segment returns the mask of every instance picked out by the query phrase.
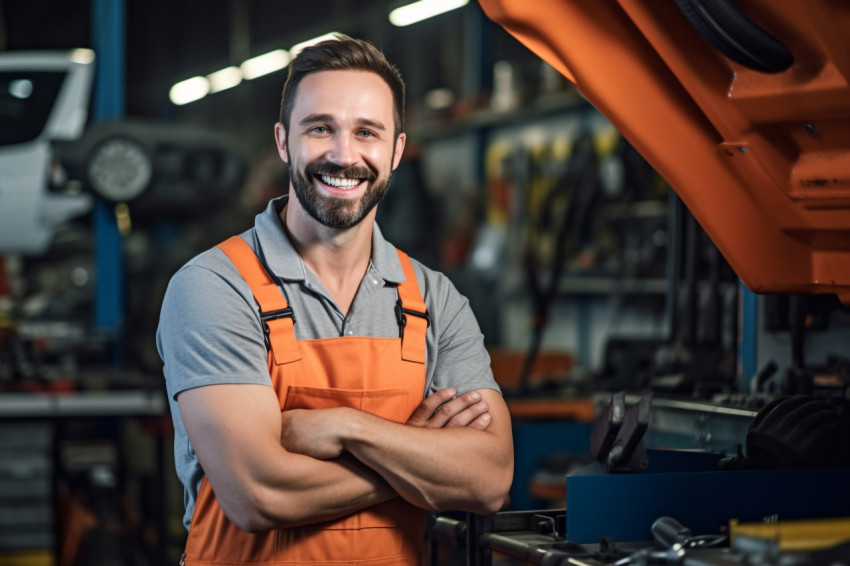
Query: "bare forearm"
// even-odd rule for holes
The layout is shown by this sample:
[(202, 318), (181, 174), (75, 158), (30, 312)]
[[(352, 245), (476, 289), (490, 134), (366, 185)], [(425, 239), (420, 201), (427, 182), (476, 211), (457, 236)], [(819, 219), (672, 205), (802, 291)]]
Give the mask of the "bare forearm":
[(178, 398), (181, 412), (193, 445), (219, 504), (228, 518), (242, 529), (254, 532), (280, 527), (314, 523), (339, 517), (391, 498), (396, 494), (376, 472), (349, 456), (321, 460), (288, 451), (281, 445), (281, 415), (277, 399), (269, 386), (217, 385), (186, 390)]
[(404, 425), (354, 409), (342, 407), (324, 409), (284, 411), (281, 441), (286, 450), (321, 460), (331, 460), (347, 452), (381, 476), (395, 492), (411, 503), (426, 509), (439, 510), (451, 509), (487, 513), (498, 510), (507, 494), (513, 474), (513, 450), (509, 414), (501, 396), (494, 390), (479, 390), (465, 394), (447, 403), (454, 391), (444, 390), (427, 398)]
[[(492, 513), (500, 508), (509, 485), (512, 466), (510, 459), (488, 450), (488, 432), (466, 429), (419, 429), (385, 422), (377, 426), (368, 426), (368, 432), (346, 442), (346, 447), (353, 455), (380, 474), (402, 497), (420, 507), (433, 510), (455, 509), (483, 513)], [(393, 431), (384, 431), (384, 423)]]
[(415, 505), (432, 510), (456, 509), (482, 513), (495, 512), (500, 508), (511, 482), (513, 469), (513, 456), (509, 429), (505, 437), (504, 425), (510, 426), (503, 421), (487, 430), (464, 428), (427, 429), (396, 424), (360, 412), (351, 419), (351, 425), (343, 434), (343, 444), (351, 454), (381, 475), (397, 493)]
[(286, 453), (286, 457), (279, 463), (284, 469), (267, 466), (255, 470), (252, 480), (256, 494), (251, 498), (253, 509), (249, 510), (255, 523), (250, 530), (262, 530), (316, 523), (341, 517), (387, 500), (398, 495), (380, 475), (352, 457), (347, 455), (333, 460), (320, 460), (296, 454)]

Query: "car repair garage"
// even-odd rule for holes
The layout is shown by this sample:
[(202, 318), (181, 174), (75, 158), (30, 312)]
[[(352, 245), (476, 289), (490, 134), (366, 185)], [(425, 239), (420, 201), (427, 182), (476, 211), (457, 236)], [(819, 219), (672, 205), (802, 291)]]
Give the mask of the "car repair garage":
[(0, 566), (111, 566), (279, 564), (638, 566), (841, 565), (850, 561), (850, 10), (832, 0), (313, 0), (180, 0), (0, 0)]

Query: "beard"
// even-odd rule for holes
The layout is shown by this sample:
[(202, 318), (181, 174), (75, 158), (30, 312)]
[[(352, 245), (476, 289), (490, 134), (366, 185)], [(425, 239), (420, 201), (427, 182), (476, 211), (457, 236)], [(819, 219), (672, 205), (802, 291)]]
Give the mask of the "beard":
[[(343, 167), (323, 160), (311, 163), (302, 169), (295, 167), (290, 167), (290, 179), (296, 196), (302, 208), (315, 220), (326, 227), (342, 230), (350, 228), (360, 223), (380, 201), (388, 190), (391, 175), (380, 179), (373, 170), (363, 167)], [(344, 178), (365, 180), (367, 184), (366, 191), (360, 199), (354, 200), (344, 198), (323, 196), (318, 191), (314, 184), (316, 175), (325, 175)]]

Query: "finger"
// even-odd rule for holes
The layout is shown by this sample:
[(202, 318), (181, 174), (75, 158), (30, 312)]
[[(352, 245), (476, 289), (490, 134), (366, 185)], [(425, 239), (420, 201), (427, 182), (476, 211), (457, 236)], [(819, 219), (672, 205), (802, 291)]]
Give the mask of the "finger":
[(492, 422), (492, 417), (489, 412), (485, 412), (467, 425), (470, 428), (481, 430), (485, 430), (489, 427)]
[(444, 388), (434, 393), (423, 400), (411, 415), (407, 422), (408, 425), (415, 426), (425, 426), (440, 406), (443, 405), (452, 399), (456, 393), (455, 388)]
[(456, 398), (445, 404), (436, 411), (430, 419), (427, 426), (434, 428), (440, 428), (444, 427), (453, 419), (468, 409), (481, 401), (481, 396), (479, 392), (475, 391), (470, 391)]
[(453, 417), (446, 423), (445, 427), (464, 427), (469, 425), (480, 417), (489, 412), (489, 407), (484, 401), (468, 407)]

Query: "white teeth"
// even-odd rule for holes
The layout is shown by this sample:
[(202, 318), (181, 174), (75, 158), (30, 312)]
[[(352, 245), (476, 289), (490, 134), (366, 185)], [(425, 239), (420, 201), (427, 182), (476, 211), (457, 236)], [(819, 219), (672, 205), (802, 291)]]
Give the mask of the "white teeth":
[(328, 185), (338, 188), (352, 188), (360, 183), (360, 179), (337, 178), (324, 175), (320, 175), (322, 182)]

